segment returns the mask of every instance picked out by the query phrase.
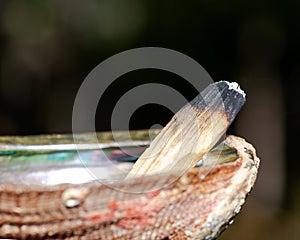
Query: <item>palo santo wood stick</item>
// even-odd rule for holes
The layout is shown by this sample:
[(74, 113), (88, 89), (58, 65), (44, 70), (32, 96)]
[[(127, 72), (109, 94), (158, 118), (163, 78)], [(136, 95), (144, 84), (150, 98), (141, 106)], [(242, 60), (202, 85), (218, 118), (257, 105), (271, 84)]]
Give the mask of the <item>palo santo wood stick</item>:
[(209, 151), (213, 148), (213, 147), (226, 132), (227, 129), (245, 102), (245, 93), (239, 87), (238, 83), (230, 83), (225, 81), (221, 81), (210, 85), (205, 89), (194, 99), (177, 112), (171, 120), (163, 129), (134, 165), (127, 178), (136, 177), (148, 174), (156, 174), (168, 172), (182, 173), (190, 168), (194, 167), (199, 160)]

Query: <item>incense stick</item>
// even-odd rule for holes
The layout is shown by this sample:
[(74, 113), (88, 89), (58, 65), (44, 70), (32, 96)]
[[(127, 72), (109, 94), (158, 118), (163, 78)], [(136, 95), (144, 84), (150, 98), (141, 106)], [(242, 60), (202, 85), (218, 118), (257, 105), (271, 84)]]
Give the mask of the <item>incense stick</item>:
[(136, 177), (148, 174), (156, 174), (168, 172), (182, 173), (187, 170), (195, 166), (198, 161), (209, 151), (213, 148), (213, 147), (225, 133), (239, 111), (245, 102), (245, 93), (242, 91), (237, 83), (230, 83), (225, 81), (221, 81), (216, 83), (211, 84), (206, 88), (195, 98), (176, 113), (169, 123), (168, 123), (145, 151), (134, 165), (127, 178)]

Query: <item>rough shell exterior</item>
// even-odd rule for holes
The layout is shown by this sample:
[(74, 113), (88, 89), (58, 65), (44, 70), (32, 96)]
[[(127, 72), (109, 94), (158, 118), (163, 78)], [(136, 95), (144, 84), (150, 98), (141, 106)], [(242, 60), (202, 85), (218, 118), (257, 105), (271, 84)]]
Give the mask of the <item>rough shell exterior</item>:
[[(233, 218), (240, 210), (255, 181), (259, 165), (259, 160), (256, 156), (255, 149), (241, 138), (229, 135), (226, 140), (227, 145), (237, 150), (238, 159), (219, 165), (209, 171), (201, 167), (192, 169), (180, 177), (175, 175), (157, 176), (152, 176), (127, 180), (122, 182), (114, 183), (119, 189), (123, 187), (123, 191), (117, 191), (110, 185), (105, 185), (98, 182), (84, 184), (79, 186), (67, 184), (50, 187), (37, 187), (10, 185), (0, 185), (0, 238), (37, 239), (214, 239), (226, 228)], [(68, 206), (64, 198), (68, 189), (76, 190), (77, 186), (84, 194), (84, 198), (80, 198), (79, 204)], [(142, 192), (145, 186), (165, 183), (165, 187), (149, 192), (137, 194), (125, 191)], [(205, 171), (205, 179), (201, 177)], [(75, 198), (76, 194), (69, 194)]]

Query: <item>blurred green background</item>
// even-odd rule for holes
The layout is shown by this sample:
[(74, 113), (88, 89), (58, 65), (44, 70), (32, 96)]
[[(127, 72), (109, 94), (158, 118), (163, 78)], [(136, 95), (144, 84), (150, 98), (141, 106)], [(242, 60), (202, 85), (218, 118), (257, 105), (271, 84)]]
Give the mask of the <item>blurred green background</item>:
[[(257, 183), (242, 211), (236, 218), (234, 224), (221, 235), (220, 239), (300, 239), (300, 182), (298, 148), (300, 113), (299, 101), (300, 49), (299, 13), (300, 1), (296, 0), (259, 1), (237, 0), (220, 1), (212, 0), (186, 1), (130, 0), (81, 1), (77, 0), (27, 1), (0, 0), (0, 60), (1, 64), (0, 81), (0, 134), (29, 134), (71, 132), (73, 102), (79, 87), (88, 73), (102, 61), (119, 52), (133, 48), (149, 46), (170, 48), (184, 53), (198, 61), (209, 73), (215, 81), (223, 79), (239, 82), (247, 94), (247, 103), (229, 131), (244, 137), (256, 147), (258, 155), (261, 159), (261, 167)], [(168, 85), (178, 90), (188, 99), (192, 99), (197, 93), (179, 77), (167, 72), (155, 70), (140, 70), (125, 75), (116, 81), (106, 92), (102, 104), (104, 108), (101, 113), (97, 112), (97, 130), (108, 130), (110, 126), (110, 116), (115, 103), (123, 94), (134, 86), (148, 82), (157, 82)], [(130, 123), (130, 129), (150, 128), (153, 124), (166, 124), (173, 113), (162, 107), (149, 105), (137, 110)]]

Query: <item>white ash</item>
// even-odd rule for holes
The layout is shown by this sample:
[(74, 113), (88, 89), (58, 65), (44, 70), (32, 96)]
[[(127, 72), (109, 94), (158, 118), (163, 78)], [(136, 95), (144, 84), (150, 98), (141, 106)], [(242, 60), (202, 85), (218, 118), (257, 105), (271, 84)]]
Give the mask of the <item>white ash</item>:
[(246, 96), (245, 92), (242, 90), (237, 82), (230, 82), (226, 81), (222, 81), (220, 82), (224, 82), (228, 85), (228, 89), (231, 90), (231, 89), (239, 93), (245, 98)]

